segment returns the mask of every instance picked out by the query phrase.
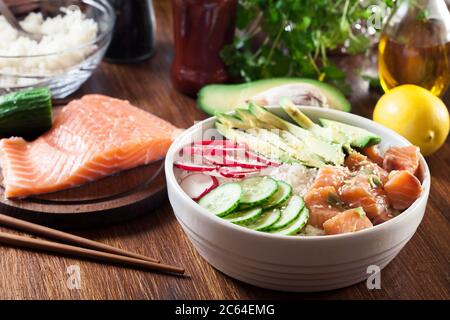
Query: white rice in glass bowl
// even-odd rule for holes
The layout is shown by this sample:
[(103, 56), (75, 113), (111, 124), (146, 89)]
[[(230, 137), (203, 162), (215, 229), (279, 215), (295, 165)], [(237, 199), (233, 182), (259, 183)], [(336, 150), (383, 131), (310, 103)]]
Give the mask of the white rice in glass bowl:
[[(86, 18), (82, 12), (74, 7), (60, 9), (62, 14), (44, 19), (41, 13), (30, 12), (20, 24), (27, 32), (44, 35), (39, 42), (23, 36), (8, 23), (4, 17), (0, 15), (0, 56), (24, 57), (42, 55), (42, 57), (30, 59), (0, 59), (0, 74), (8, 75), (50, 76), (60, 74), (71, 67), (81, 63), (92, 51), (96, 49), (95, 45), (88, 46), (96, 39), (98, 31), (98, 24), (92, 19)], [(0, 81), (0, 87), (10, 87), (30, 85), (37, 80), (32, 78), (1, 76)], [(78, 48), (86, 45), (84, 49), (70, 51), (71, 48)], [(67, 51), (59, 55), (47, 55), (62, 51)]]

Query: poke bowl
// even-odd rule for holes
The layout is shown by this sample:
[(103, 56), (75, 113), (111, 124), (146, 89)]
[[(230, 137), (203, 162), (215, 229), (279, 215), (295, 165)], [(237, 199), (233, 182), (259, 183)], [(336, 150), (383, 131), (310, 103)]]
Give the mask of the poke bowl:
[[(217, 175), (211, 173), (213, 183), (202, 191), (185, 192), (185, 177), (192, 177), (192, 172), (184, 175), (185, 167), (179, 156), (187, 146), (204, 145), (225, 138), (215, 128), (217, 116), (196, 124), (180, 135), (173, 143), (166, 156), (165, 169), (169, 199), (177, 219), (189, 239), (200, 255), (216, 269), (231, 277), (258, 287), (282, 291), (305, 292), (325, 291), (349, 286), (365, 280), (376, 270), (381, 270), (391, 262), (414, 234), (424, 215), (430, 189), (430, 173), (424, 158), (417, 152), (417, 166), (414, 179), (419, 181), (420, 191), (403, 210), (389, 209), (389, 217), (378, 216), (374, 220), (364, 202), (357, 204), (349, 203), (332, 203), (335, 207), (344, 206), (326, 221), (327, 228), (322, 227), (322, 220), (317, 228), (311, 225), (316, 210), (308, 195), (296, 196), (299, 192), (295, 187), (291, 189), (290, 196), (279, 209), (265, 209), (268, 199), (275, 199), (275, 192), (258, 205), (263, 211), (253, 209), (243, 199), (246, 192), (242, 191), (238, 208), (222, 208), (232, 212), (212, 212), (225, 205), (233, 196), (233, 185), (240, 184), (244, 188), (245, 182), (260, 177), (265, 189), (270, 188), (272, 178), (257, 174), (252, 177), (251, 171), (239, 167), (241, 171), (249, 174), (225, 176), (233, 178), (224, 181)], [(393, 146), (401, 148), (412, 146), (407, 140), (394, 132), (372, 121), (353, 114), (334, 110), (311, 107), (298, 107), (300, 114), (315, 123), (323, 119), (361, 128), (379, 138), (379, 148), (386, 150)], [(293, 122), (282, 107), (275, 106), (263, 109), (286, 121)], [(341, 215), (352, 215), (365, 220), (366, 224), (352, 219), (351, 231), (346, 224), (336, 227)], [(259, 228), (263, 219), (267, 222), (269, 214), (281, 210), (281, 217), (269, 228)], [(301, 207), (295, 215), (295, 219), (280, 225), (289, 207)], [(308, 188), (313, 188), (322, 169), (307, 168), (315, 170), (315, 175), (310, 179)], [(362, 179), (363, 171), (357, 171), (341, 181)], [(407, 170), (392, 170), (385, 178), (391, 180)], [(272, 169), (279, 173), (281, 166), (292, 165), (279, 163)], [(287, 179), (296, 173), (288, 170), (283, 177)], [(205, 183), (199, 179), (187, 183), (193, 185)], [(347, 147), (344, 151), (347, 162), (351, 148)], [(267, 165), (275, 158), (262, 157)], [(250, 195), (253, 201), (264, 192)], [(201, 167), (195, 174), (211, 170)], [(376, 180), (373, 189), (381, 188)], [(249, 223), (251, 215), (259, 217)], [(234, 135), (226, 132), (227, 139)], [(399, 205), (393, 198), (392, 205)], [(272, 229), (278, 222), (279, 228)], [(222, 186), (222, 193), (216, 191)], [(217, 165), (212, 159), (212, 166)], [(387, 183), (382, 187), (387, 189)]]

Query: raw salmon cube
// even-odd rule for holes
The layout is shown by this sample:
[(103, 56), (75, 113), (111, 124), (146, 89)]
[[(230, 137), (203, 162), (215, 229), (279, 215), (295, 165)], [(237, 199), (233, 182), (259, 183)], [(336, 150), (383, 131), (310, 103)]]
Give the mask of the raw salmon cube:
[(364, 148), (362, 151), (364, 155), (366, 155), (368, 158), (370, 160), (378, 165), (382, 167), (384, 159), (380, 152), (378, 148), (378, 145), (372, 145), (372, 146)]
[(359, 207), (359, 208), (347, 210), (339, 213), (332, 218), (323, 223), (323, 227), (326, 234), (329, 235), (345, 233), (354, 232), (364, 229), (369, 228), (373, 226), (371, 222), (367, 217), (363, 209)]
[(375, 175), (384, 183), (388, 180), (388, 172), (381, 167), (375, 163), (371, 161), (365, 156), (353, 150), (348, 156), (345, 161), (345, 165), (353, 172), (357, 172), (357, 174), (371, 175)]
[(353, 208), (362, 207), (368, 216), (374, 224), (378, 224), (388, 220), (393, 217), (391, 210), (389, 208), (389, 201), (381, 185), (378, 185), (374, 180), (374, 176), (366, 175), (358, 175), (351, 180), (351, 181), (340, 188), (339, 192), (340, 198), (346, 206)]
[(415, 175), (419, 166), (420, 150), (417, 146), (409, 146), (405, 147), (392, 147), (387, 150), (384, 157), (383, 166), (387, 171), (398, 170), (407, 170)]
[(422, 187), (420, 182), (411, 172), (406, 170), (395, 172), (384, 186), (388, 198), (394, 209), (403, 210), (407, 208), (421, 195), (422, 191)]
[(324, 187), (333, 186), (336, 190), (343, 185), (346, 178), (348, 177), (349, 173), (347, 169), (343, 167), (327, 166), (323, 166), (325, 167), (320, 168), (311, 189)]
[(344, 164), (347, 167), (352, 171), (359, 170), (359, 169), (362, 165), (368, 161), (367, 158), (367, 157), (360, 153), (355, 151), (352, 151), (346, 158)]
[(304, 198), (305, 203), (309, 210), (310, 214), (308, 223), (318, 228), (322, 228), (323, 223), (337, 214), (341, 211), (339, 207), (340, 200), (338, 194), (333, 186), (327, 186), (318, 188), (310, 189)]

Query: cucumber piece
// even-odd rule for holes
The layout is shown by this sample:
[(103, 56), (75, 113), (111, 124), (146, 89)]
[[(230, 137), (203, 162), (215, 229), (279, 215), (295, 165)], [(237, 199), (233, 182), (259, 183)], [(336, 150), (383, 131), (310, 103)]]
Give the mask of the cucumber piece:
[(7, 137), (13, 136), (28, 137), (30, 138), (38, 136), (52, 127), (52, 113), (51, 94), (49, 88), (39, 88), (37, 89), (31, 89), (7, 94), (0, 97), (0, 136)]
[(226, 216), (236, 209), (239, 204), (239, 200), (242, 194), (242, 190), (241, 186), (237, 183), (226, 183), (214, 189), (204, 196), (199, 200), (198, 204), (212, 213), (220, 217)]
[(242, 188), (242, 195), (240, 199), (240, 205), (248, 207), (253, 207), (261, 204), (267, 201), (271, 196), (275, 194), (278, 188), (277, 182), (273, 179), (267, 176), (258, 176), (254, 177), (247, 178), (239, 182), (239, 183)]
[(297, 218), (304, 207), (304, 202), (302, 198), (298, 196), (292, 196), (287, 205), (281, 212), (281, 217), (278, 221), (278, 222), (271, 226), (271, 230), (276, 230), (284, 228)]
[(279, 206), (289, 199), (292, 194), (292, 187), (287, 183), (283, 181), (277, 180), (278, 189), (276, 193), (263, 205), (263, 209), (265, 210), (273, 208)]
[(283, 228), (276, 230), (270, 231), (271, 233), (276, 234), (289, 236), (290, 235), (294, 235), (300, 232), (306, 224), (309, 218), (309, 211), (305, 205), (302, 210), (295, 220)]
[(271, 226), (277, 222), (280, 218), (281, 217), (281, 213), (279, 209), (275, 208), (273, 209), (265, 212), (253, 223), (247, 226), (249, 228), (258, 231), (265, 231), (269, 230)]
[(243, 211), (239, 211), (228, 215), (223, 218), (232, 223), (240, 225), (246, 225), (251, 223), (261, 216), (262, 212), (262, 208), (257, 207), (249, 210)]

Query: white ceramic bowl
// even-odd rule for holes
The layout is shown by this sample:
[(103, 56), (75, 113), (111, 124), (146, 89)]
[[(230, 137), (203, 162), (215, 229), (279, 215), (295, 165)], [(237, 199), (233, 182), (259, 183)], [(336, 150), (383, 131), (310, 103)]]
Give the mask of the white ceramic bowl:
[[(295, 236), (282, 236), (255, 231), (235, 225), (213, 215), (198, 205), (185, 194), (179, 185), (174, 174), (173, 163), (176, 152), (187, 143), (191, 142), (193, 136), (200, 136), (201, 131), (212, 127), (216, 118), (210, 118), (193, 126), (176, 139), (167, 153), (165, 168), (169, 198), (177, 219), (200, 255), (208, 261), (213, 267), (234, 278), (259, 287), (285, 291), (322, 291), (345, 287), (368, 279), (368, 266), (375, 265), (382, 269), (394, 258), (413, 235), (422, 219), (425, 211), (430, 188), (430, 175), (428, 167), (423, 157), (420, 163), (423, 180), (423, 193), (409, 209), (389, 221), (371, 228), (354, 233), (328, 236), (299, 237)], [(326, 118), (361, 127), (381, 136), (383, 145), (404, 146), (411, 144), (394, 132), (370, 120), (348, 113), (332, 110), (313, 108), (300, 108), (315, 121), (320, 117)], [(283, 115), (279, 108), (273, 108), (272, 112)]]

